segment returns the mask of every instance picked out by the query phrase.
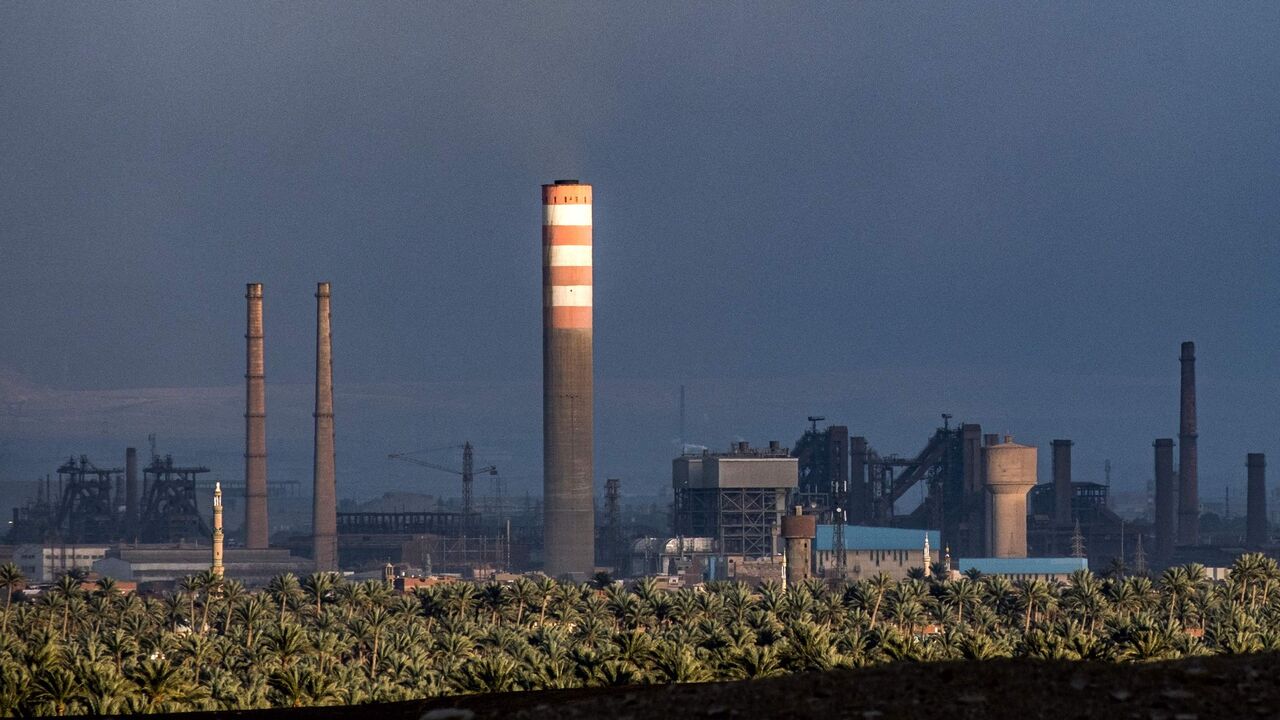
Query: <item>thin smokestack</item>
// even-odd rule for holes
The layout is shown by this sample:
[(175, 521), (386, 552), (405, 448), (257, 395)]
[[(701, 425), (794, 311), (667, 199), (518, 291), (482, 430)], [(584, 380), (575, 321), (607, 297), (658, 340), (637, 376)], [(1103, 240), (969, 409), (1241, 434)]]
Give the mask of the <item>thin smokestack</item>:
[(542, 187), (543, 208), (544, 478), (544, 548), (546, 573), (554, 577), (568, 575), (585, 579), (594, 567), (593, 438), (593, 362), (592, 187), (574, 180), (562, 180)]
[(1251, 549), (1259, 549), (1269, 543), (1268, 531), (1265, 471), (1265, 455), (1261, 453), (1249, 453), (1247, 457), (1247, 525), (1246, 544)]
[(1173, 466), (1173, 440), (1168, 438), (1154, 440), (1155, 515), (1156, 555), (1160, 560), (1167, 560), (1172, 556), (1174, 547), (1177, 521), (1177, 490), (1175, 486)]
[(1072, 501), (1073, 497), (1072, 486), (1071, 451), (1073, 441), (1066, 439), (1054, 439), (1052, 443), (1052, 468), (1055, 503), (1055, 522), (1060, 527), (1070, 527), (1072, 523)]
[(336, 518), (336, 495), (331, 344), (330, 311), (330, 283), (321, 282), (317, 289), (317, 334), (316, 359), (313, 513), (313, 554), (316, 570), (329, 571), (338, 569)]
[(263, 286), (259, 283), (248, 283), (247, 288), (246, 374), (245, 449), (245, 517), (246, 547), (260, 549), (269, 547), (267, 508), (267, 471), (265, 413), (264, 335), (263, 330)]
[(1180, 360), (1181, 364), (1180, 420), (1179, 439), (1179, 480), (1180, 486), (1178, 512), (1178, 545), (1199, 545), (1199, 509), (1197, 459), (1196, 385), (1195, 374), (1195, 344), (1189, 341), (1182, 343)]
[(140, 519), (137, 453), (136, 448), (130, 447), (126, 449), (125, 473), (127, 529), (125, 533), (127, 540), (136, 540)]

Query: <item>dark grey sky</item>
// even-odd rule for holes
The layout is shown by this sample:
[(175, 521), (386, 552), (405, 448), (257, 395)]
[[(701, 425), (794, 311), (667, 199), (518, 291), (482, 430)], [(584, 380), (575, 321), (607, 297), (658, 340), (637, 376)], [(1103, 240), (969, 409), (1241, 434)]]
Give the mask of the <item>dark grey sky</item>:
[(1202, 478), (1206, 495), (1243, 478), (1244, 453), (1276, 448), (1280, 198), (1280, 8), (1276, 4), (1018, 3), (971, 4), (474, 3), (365, 4), (0, 4), (0, 389), (4, 394), (0, 479), (51, 470), (59, 454), (139, 444), (154, 430), (168, 450), (205, 460), (228, 479), (240, 477), (244, 282), (265, 282), (272, 477), (308, 475), (315, 280), (332, 281), (341, 492), (368, 495), (423, 475), (385, 461), (385, 454), (469, 438), (490, 451), (520, 490), (540, 486), (539, 183), (574, 176), (595, 184), (598, 476), (622, 476), (630, 492), (664, 487), (677, 433), (676, 387), (688, 383), (690, 439), (719, 446), (735, 438), (793, 441), (812, 412), (849, 424), (885, 452), (916, 452), (942, 410), (1041, 445), (1058, 436), (1075, 438), (1078, 475), (1095, 478), (1108, 457), (1125, 483), (1148, 477), (1152, 437), (1176, 435), (1178, 341), (1195, 338), (1200, 348)]

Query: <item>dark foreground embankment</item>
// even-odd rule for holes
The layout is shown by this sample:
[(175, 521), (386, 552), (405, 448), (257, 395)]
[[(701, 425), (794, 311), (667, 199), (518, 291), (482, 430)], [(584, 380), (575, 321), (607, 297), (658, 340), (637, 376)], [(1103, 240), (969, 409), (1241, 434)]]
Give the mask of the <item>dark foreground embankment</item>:
[(676, 720), (682, 718), (802, 718), (909, 719), (978, 718), (993, 720), (1140, 718), (1144, 720), (1188, 720), (1208, 718), (1280, 718), (1280, 656), (1274, 655), (1201, 658), (1149, 664), (1044, 663), (1021, 660), (881, 666), (864, 670), (795, 675), (767, 680), (689, 685), (624, 687), (464, 696), (379, 705), (178, 714), (169, 717), (202, 720), (241, 718), (245, 720), (417, 720), (427, 714), (431, 720), (606, 718), (613, 720)]

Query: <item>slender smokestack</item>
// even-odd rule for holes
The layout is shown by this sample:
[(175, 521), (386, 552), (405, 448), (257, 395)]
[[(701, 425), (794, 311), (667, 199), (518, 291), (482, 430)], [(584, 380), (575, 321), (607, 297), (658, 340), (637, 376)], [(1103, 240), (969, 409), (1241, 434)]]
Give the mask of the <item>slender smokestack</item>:
[(1175, 484), (1173, 466), (1173, 439), (1163, 438), (1154, 440), (1155, 517), (1156, 557), (1162, 560), (1167, 560), (1173, 555), (1177, 523), (1177, 490)]
[(1052, 443), (1052, 468), (1055, 503), (1055, 522), (1060, 527), (1072, 527), (1072, 483), (1071, 456), (1072, 441), (1067, 439), (1054, 439)]
[(126, 451), (125, 473), (126, 493), (126, 515), (128, 524), (125, 534), (127, 540), (136, 540), (140, 519), (137, 454), (136, 448), (128, 447)]
[(584, 579), (592, 571), (594, 562), (593, 446), (592, 187), (574, 180), (562, 180), (542, 187), (543, 204), (544, 480), (544, 539), (545, 569), (553, 578), (566, 574)]
[(1179, 447), (1179, 464), (1178, 468), (1180, 485), (1178, 512), (1178, 545), (1199, 545), (1199, 509), (1197, 463), (1196, 383), (1195, 378), (1195, 343), (1187, 341), (1181, 345), (1181, 385)]
[(1251, 549), (1259, 549), (1269, 543), (1266, 504), (1265, 455), (1260, 453), (1249, 453), (1247, 457), (1247, 527), (1246, 544)]
[(246, 548), (259, 549), (268, 547), (267, 491), (264, 352), (263, 327), (263, 286), (259, 283), (248, 283), (247, 288), (246, 374), (245, 449), (245, 516)]
[(320, 571), (338, 570), (336, 519), (336, 496), (330, 310), (330, 284), (322, 282), (317, 287), (317, 334), (316, 359), (313, 514), (313, 553), (316, 569)]

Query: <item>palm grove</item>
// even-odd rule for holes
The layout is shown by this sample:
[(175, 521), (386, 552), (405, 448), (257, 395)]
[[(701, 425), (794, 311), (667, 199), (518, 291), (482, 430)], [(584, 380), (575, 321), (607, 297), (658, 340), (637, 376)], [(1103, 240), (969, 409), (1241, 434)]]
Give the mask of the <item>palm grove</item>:
[(0, 625), (0, 715), (143, 712), (381, 702), (462, 693), (753, 678), (900, 661), (917, 662), (1004, 657), (1136, 661), (1280, 649), (1280, 572), (1274, 560), (1255, 554), (1238, 557), (1226, 582), (1208, 580), (1201, 565), (1175, 566), (1154, 579), (1139, 575), (1102, 578), (1080, 570), (1065, 584), (971, 574), (949, 581), (874, 577), (833, 588), (814, 581), (787, 590), (768, 582), (753, 592), (741, 584), (718, 582), (696, 590), (661, 591), (652, 579), (628, 587), (602, 582), (586, 585), (522, 578), (509, 585), (446, 583), (399, 595), (382, 582), (348, 582), (331, 573), (277, 577), (262, 591), (248, 592), (240, 583), (206, 574), (186, 578), (175, 591), (156, 598), (122, 594), (109, 578), (87, 591), (70, 575), (28, 602), (21, 599), (22, 576), (12, 564), (0, 566), (4, 605)]

